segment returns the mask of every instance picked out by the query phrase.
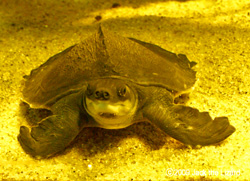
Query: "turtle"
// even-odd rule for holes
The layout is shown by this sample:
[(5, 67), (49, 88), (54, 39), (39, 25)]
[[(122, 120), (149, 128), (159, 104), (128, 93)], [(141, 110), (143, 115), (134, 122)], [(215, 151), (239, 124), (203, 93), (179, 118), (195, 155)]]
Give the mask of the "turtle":
[(121, 129), (142, 121), (148, 121), (165, 133), (184, 144), (192, 147), (209, 145), (221, 142), (233, 133), (235, 129), (229, 122), (228, 118), (224, 116), (212, 119), (208, 112), (202, 112), (185, 104), (175, 103), (176, 99), (190, 92), (194, 86), (196, 79), (195, 62), (189, 61), (186, 55), (173, 53), (153, 44), (132, 38), (124, 37), (110, 31), (102, 26), (99, 26), (98, 30), (87, 38), (48, 59), (44, 64), (31, 71), (30, 75), (24, 77), (25, 79), (24, 87), (22, 91), (23, 101), (29, 104), (31, 108), (51, 110), (52, 114), (42, 120), (35, 126), (21, 126), (18, 139), (24, 151), (35, 158), (47, 158), (65, 150), (81, 131), (84, 127), (99, 127), (107, 129)]

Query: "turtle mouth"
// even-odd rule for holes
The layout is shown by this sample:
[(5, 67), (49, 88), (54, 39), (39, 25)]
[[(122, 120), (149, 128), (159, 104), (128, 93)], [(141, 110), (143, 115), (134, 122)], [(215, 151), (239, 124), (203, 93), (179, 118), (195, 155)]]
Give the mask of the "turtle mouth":
[(98, 115), (104, 118), (115, 118), (116, 116), (116, 114), (114, 113), (100, 112), (99, 111)]

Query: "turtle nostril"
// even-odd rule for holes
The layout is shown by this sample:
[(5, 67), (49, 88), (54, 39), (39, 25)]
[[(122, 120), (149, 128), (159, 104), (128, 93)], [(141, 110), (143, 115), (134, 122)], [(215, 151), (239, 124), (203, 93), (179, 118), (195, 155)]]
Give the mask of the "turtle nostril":
[(101, 96), (101, 92), (100, 91), (96, 91), (95, 94), (95, 98), (99, 99)]
[(103, 98), (105, 99), (109, 99), (109, 93), (107, 92), (103, 92)]
[(96, 91), (95, 94), (95, 98), (98, 99), (103, 99), (108, 100), (110, 96), (110, 94), (106, 91)]

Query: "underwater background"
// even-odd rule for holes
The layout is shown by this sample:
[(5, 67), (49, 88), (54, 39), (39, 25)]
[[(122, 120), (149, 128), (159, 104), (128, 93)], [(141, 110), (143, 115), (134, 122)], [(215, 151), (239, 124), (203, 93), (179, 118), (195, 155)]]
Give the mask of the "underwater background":
[[(31, 1), (27, 0), (0, 0), (0, 179), (5, 180), (173, 180), (177, 179), (200, 180), (250, 180), (249, 154), (250, 150), (249, 130), (250, 124), (249, 114), (250, 100), (250, 78), (249, 74), (250, 66), (250, 2), (246, 0), (231, 1), (223, 0), (145, 0), (138, 1), (122, 0), (60, 0), (56, 1), (44, 0)], [(39, 119), (39, 115), (26, 113), (21, 102), (21, 93), (24, 75), (28, 75), (30, 71), (46, 61), (51, 56), (79, 42), (94, 33), (97, 29), (99, 23), (109, 30), (125, 37), (131, 37), (158, 45), (171, 52), (185, 54), (189, 60), (198, 62), (194, 68), (197, 72), (197, 81), (191, 94), (188, 105), (197, 108), (201, 111), (208, 111), (212, 117), (227, 116), (237, 131), (220, 144), (193, 149), (188, 148), (181, 143), (166, 135), (148, 123), (138, 123), (122, 130), (107, 130), (99, 128), (85, 128), (74, 142), (62, 153), (49, 159), (35, 160), (23, 151), (17, 140), (20, 126), (27, 124), (26, 118)]]

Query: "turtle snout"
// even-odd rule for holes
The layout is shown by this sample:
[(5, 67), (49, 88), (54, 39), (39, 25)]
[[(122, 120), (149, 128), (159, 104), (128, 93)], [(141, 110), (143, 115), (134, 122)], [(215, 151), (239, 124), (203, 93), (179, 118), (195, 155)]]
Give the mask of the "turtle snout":
[(111, 97), (110, 96), (109, 92), (102, 90), (98, 90), (94, 92), (96, 93), (94, 94), (96, 99), (101, 100), (107, 100)]

